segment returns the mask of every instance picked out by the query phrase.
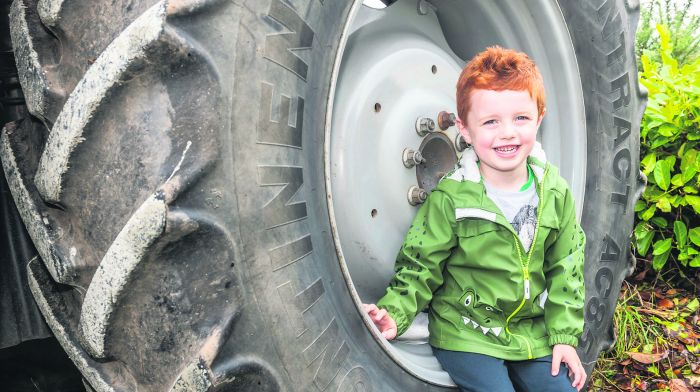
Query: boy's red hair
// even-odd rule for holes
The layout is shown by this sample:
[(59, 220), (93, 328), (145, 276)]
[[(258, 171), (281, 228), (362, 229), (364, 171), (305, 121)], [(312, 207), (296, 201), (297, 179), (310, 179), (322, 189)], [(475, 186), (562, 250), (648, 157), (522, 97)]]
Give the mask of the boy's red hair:
[(475, 89), (485, 89), (498, 91), (507, 90), (526, 90), (537, 104), (538, 116), (542, 117), (545, 107), (545, 95), (542, 77), (535, 63), (524, 53), (509, 49), (505, 49), (499, 46), (493, 46), (476, 55), (465, 67), (458, 80), (456, 93), (458, 116), (465, 125), (470, 105), (470, 93)]

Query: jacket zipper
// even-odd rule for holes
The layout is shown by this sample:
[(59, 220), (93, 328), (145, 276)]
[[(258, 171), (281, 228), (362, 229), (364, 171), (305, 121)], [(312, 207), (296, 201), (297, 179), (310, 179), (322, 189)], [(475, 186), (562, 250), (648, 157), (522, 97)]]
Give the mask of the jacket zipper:
[(543, 203), (543, 196), (544, 180), (548, 171), (548, 167), (546, 167), (539, 185), (540, 185), (539, 204), (535, 229), (532, 242), (526, 259), (523, 260), (522, 250), (525, 250), (519, 238), (513, 231), (512, 233), (514, 237), (523, 274), (524, 282), (524, 296), (520, 304), (506, 320), (505, 331), (511, 335), (519, 338), (526, 343), (528, 353), (528, 359), (533, 359), (532, 350), (531, 346), (527, 338), (521, 335), (512, 333), (509, 328), (509, 322), (522, 308), (526, 301), (530, 299), (530, 284), (529, 265), (534, 249), (539, 230)]

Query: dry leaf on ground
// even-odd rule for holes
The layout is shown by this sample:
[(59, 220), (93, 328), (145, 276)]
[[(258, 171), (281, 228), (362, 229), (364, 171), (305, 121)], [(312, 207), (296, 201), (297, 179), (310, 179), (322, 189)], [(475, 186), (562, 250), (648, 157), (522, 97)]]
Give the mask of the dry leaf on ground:
[(700, 387), (700, 376), (694, 375), (688, 375), (690, 376), (686, 376), (686, 378), (693, 388), (694, 387)]
[(628, 352), (626, 353), (635, 361), (644, 364), (651, 364), (659, 361), (668, 357), (670, 351), (666, 350), (662, 352), (649, 354), (650, 353)]
[(692, 392), (686, 385), (684, 381), (680, 379), (674, 379), (670, 380), (669, 385), (671, 392)]

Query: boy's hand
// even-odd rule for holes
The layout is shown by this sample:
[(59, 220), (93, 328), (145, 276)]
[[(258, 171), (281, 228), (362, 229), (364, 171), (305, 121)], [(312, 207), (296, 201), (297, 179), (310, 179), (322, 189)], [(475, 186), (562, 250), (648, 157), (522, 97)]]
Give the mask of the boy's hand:
[(556, 376), (559, 372), (560, 366), (562, 362), (567, 364), (569, 371), (569, 378), (573, 380), (572, 386), (580, 391), (584, 384), (587, 377), (585, 371), (574, 347), (563, 344), (558, 344), (553, 346), (552, 371), (552, 376)]
[(387, 312), (385, 309), (380, 309), (374, 304), (363, 304), (363, 308), (380, 331), (387, 340), (391, 340), (395, 338), (397, 333), (397, 327), (396, 323), (393, 319)]

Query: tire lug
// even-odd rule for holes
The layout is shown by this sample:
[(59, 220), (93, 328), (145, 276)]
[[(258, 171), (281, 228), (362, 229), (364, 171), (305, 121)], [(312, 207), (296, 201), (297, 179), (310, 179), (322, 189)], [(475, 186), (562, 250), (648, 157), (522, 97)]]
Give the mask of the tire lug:
[(423, 137), (430, 133), (435, 132), (435, 121), (428, 117), (419, 117), (416, 121), (416, 130), (419, 136)]
[(409, 188), (407, 196), (408, 196), (408, 200), (409, 204), (413, 205), (413, 206), (424, 203), (427, 198), (428, 194), (425, 190), (419, 187), (414, 185)]
[(420, 152), (421, 151), (416, 151), (412, 149), (407, 148), (403, 150), (402, 159), (403, 163), (406, 168), (411, 168), (421, 163), (427, 162), (425, 159)]
[(450, 127), (455, 125), (456, 123), (456, 114), (445, 111), (441, 111), (438, 115), (438, 125), (441, 130), (446, 130)]

